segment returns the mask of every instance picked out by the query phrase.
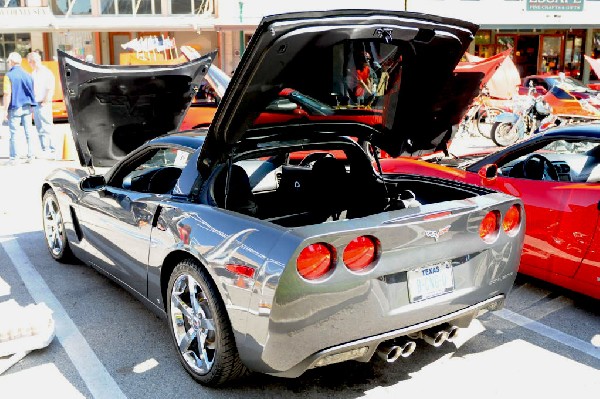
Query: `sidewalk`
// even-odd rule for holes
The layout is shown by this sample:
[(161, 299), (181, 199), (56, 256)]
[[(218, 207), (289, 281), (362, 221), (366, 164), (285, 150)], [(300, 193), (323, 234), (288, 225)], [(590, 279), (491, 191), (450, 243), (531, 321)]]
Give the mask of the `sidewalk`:
[[(73, 144), (71, 134), (70, 125), (67, 123), (56, 123), (53, 127), (52, 141), (60, 158), (62, 154), (65, 134), (71, 140), (71, 144)], [(10, 135), (8, 126), (4, 126), (0, 125), (0, 163), (2, 163), (9, 158), (9, 143)], [(25, 156), (27, 152), (27, 146), (24, 132), (21, 127), (16, 139), (17, 151), (21, 156)], [(39, 137), (35, 128), (33, 125), (32, 129), (32, 133), (34, 144), (34, 153), (38, 155), (41, 151)], [(70, 148), (74, 149), (74, 145)]]

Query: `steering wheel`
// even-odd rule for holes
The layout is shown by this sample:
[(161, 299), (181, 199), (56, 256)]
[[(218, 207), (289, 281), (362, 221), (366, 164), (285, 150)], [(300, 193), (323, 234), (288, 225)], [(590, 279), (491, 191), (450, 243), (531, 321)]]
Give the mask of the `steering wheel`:
[(535, 153), (530, 155), (524, 160), (522, 165), (524, 178), (536, 180), (547, 180), (558, 181), (559, 177), (555, 167), (547, 158), (540, 154)]
[(332, 157), (334, 156), (330, 153), (324, 152), (314, 152), (316, 153), (311, 153), (306, 156), (300, 161), (299, 166), (307, 166), (322, 158)]

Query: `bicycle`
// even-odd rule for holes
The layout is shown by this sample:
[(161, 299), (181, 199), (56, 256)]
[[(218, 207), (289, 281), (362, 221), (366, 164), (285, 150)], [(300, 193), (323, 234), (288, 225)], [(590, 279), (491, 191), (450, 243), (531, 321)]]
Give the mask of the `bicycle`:
[(487, 139), (491, 138), (491, 129), (497, 116), (506, 111), (498, 106), (492, 106), (489, 102), (493, 101), (489, 95), (488, 91), (484, 88), (478, 96), (473, 101), (459, 125), (458, 131), (457, 135), (461, 136), (470, 135), (474, 130)]

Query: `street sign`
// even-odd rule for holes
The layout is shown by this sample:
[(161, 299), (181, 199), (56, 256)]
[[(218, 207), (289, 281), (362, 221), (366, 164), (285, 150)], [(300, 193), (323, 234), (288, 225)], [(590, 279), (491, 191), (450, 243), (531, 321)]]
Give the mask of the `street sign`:
[(583, 6), (584, 0), (527, 0), (527, 11), (560, 11), (558, 12), (567, 11), (583, 11)]

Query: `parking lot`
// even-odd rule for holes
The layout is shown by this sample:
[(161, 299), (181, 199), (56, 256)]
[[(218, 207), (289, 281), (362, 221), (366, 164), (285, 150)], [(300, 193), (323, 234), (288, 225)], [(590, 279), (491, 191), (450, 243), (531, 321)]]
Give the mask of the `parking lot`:
[[(178, 396), (195, 397), (278, 397), (295, 395), (305, 397), (432, 397), (436, 396), (469, 398), (474, 397), (498, 398), (507, 396), (557, 398), (564, 397), (597, 398), (600, 391), (600, 303), (530, 278), (519, 277), (503, 311), (485, 314), (462, 333), (457, 341), (435, 348), (420, 341), (413, 356), (390, 364), (374, 359), (369, 363), (348, 362), (311, 370), (299, 378), (290, 380), (255, 374), (222, 389), (207, 389), (194, 382), (179, 364), (166, 322), (156, 317), (131, 295), (89, 267), (79, 264), (60, 264), (53, 261), (46, 249), (41, 228), (40, 182), (49, 171), (57, 167), (76, 167), (76, 162), (35, 160), (32, 164), (0, 167), (0, 301), (14, 299), (21, 305), (45, 301), (53, 311), (57, 326), (56, 337), (47, 348), (33, 352), (0, 376), (0, 398), (56, 397), (65, 398), (169, 398)], [(453, 143), (453, 151), (460, 152), (491, 147), (491, 140), (468, 137)], [(3, 150), (7, 144), (7, 136), (2, 136), (0, 144), (0, 163), (6, 160)], [(68, 125), (58, 125), (58, 130), (68, 129)]]

